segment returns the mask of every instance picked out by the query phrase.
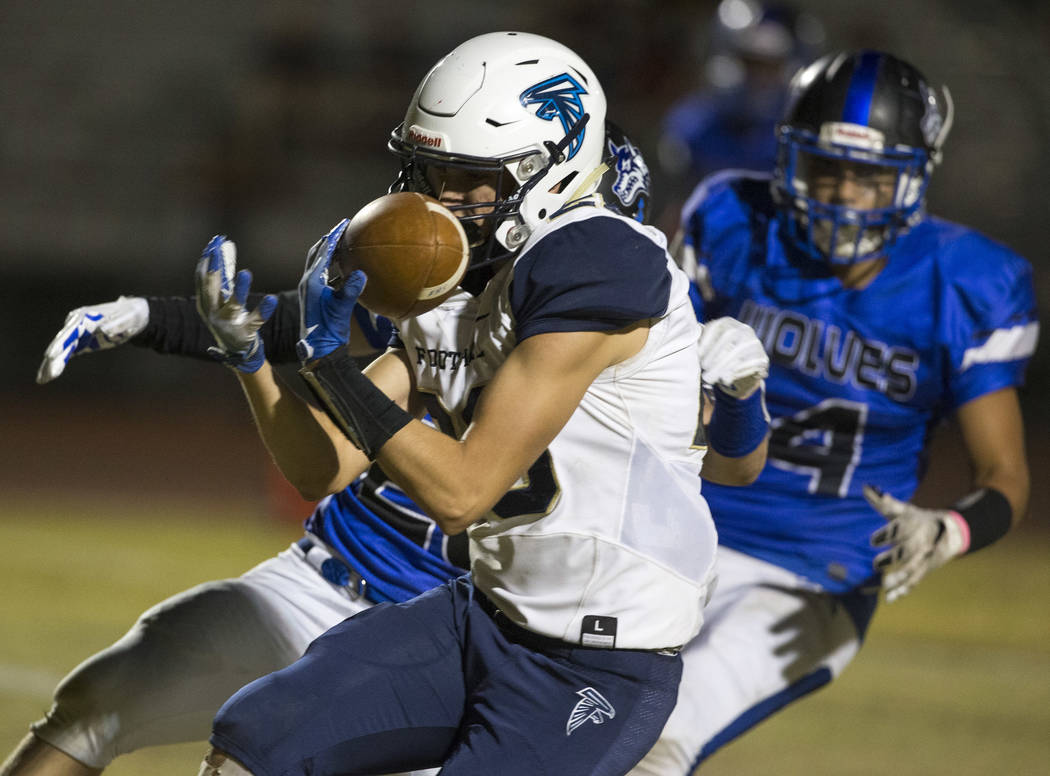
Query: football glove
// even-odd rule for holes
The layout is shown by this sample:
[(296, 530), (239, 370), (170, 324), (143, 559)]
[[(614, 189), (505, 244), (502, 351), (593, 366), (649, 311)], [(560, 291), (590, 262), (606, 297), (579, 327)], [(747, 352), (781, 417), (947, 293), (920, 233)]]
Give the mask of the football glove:
[(227, 365), (245, 373), (252, 373), (258, 370), (265, 358), (260, 328), (272, 314), (277, 304), (276, 296), (266, 295), (252, 312), (245, 308), (253, 274), (246, 270), (236, 271), (236, 245), (219, 234), (207, 244), (196, 268), (197, 309), (216, 343), (208, 352)]
[(728, 395), (741, 400), (748, 398), (761, 386), (769, 370), (769, 359), (759, 339), (751, 327), (731, 317), (721, 317), (703, 324), (698, 341), (698, 349), (702, 379), (705, 385), (718, 386)]
[(55, 336), (47, 348), (36, 376), (36, 383), (44, 384), (61, 375), (70, 358), (79, 354), (109, 349), (122, 344), (143, 331), (149, 323), (149, 308), (146, 299), (139, 297), (121, 297), (112, 302), (76, 308), (67, 315), (62, 328)]
[(871, 534), (870, 542), (873, 547), (886, 547), (873, 561), (874, 569), (882, 572), (882, 584), (888, 603), (906, 594), (930, 571), (943, 565), (966, 550), (967, 540), (962, 525), (962, 519), (952, 510), (923, 508), (900, 500), (869, 485), (865, 485), (863, 491), (868, 503), (889, 522)]
[(307, 256), (306, 268), (298, 286), (300, 306), (300, 338), (297, 344), (297, 353), (302, 364), (327, 355), (349, 343), (352, 315), (355, 304), (366, 282), (365, 274), (359, 270), (352, 272), (339, 289), (334, 289), (328, 285), (329, 273), (333, 255), (350, 220), (344, 219), (310, 249)]

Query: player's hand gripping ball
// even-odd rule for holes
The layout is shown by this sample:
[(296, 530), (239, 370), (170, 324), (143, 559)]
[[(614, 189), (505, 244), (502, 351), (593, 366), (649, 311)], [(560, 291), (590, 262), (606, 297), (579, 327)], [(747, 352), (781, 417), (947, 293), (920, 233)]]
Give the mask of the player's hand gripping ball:
[(329, 284), (337, 288), (355, 270), (363, 270), (368, 280), (358, 301), (371, 312), (392, 319), (401, 319), (418, 315), (435, 308), (455, 291), (468, 265), (470, 249), (466, 233), (457, 218), (434, 198), (414, 192), (399, 192), (383, 196), (366, 205), (351, 219), (329, 270)]

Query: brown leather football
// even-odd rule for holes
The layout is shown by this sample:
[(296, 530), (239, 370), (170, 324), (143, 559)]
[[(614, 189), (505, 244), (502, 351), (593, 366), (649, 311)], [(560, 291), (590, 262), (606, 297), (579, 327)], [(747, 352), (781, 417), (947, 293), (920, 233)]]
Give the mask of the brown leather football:
[(364, 206), (351, 220), (344, 234), (343, 244), (333, 257), (339, 264), (339, 272), (345, 279), (353, 270), (364, 270), (368, 281), (358, 301), (371, 312), (393, 319), (412, 317), (433, 309), (454, 292), (468, 265), (470, 254), (468, 239), (458, 219), (434, 198), (416, 192), (399, 192), (383, 196)]

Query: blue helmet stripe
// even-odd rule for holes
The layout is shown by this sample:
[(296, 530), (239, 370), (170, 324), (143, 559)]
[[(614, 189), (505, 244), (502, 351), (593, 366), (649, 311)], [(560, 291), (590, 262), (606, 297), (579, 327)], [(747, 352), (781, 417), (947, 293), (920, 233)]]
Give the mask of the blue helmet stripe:
[(843, 111), (842, 121), (862, 125), (868, 125), (870, 110), (876, 84), (881, 56), (878, 52), (870, 51), (862, 54), (850, 82), (845, 99)]

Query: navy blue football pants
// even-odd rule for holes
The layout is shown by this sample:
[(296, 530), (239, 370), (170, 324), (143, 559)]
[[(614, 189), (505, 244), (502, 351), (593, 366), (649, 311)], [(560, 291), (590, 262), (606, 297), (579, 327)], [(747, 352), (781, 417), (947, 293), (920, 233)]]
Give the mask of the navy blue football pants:
[(680, 656), (646, 651), (583, 648), (539, 636), (512, 624), (472, 587), (469, 577), (461, 577), (402, 604), (380, 604), (335, 626), (312, 643), (303, 657), (288, 667), (245, 686), (222, 706), (213, 724), (212, 745), (236, 758), (257, 776), (345, 776), (406, 771), (444, 764), (442, 776), (473, 774), (512, 776), (625, 774), (654, 744), (675, 704), (681, 672)]

